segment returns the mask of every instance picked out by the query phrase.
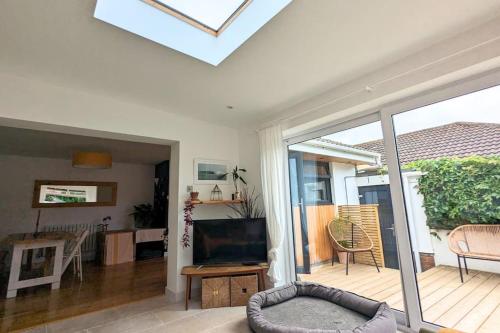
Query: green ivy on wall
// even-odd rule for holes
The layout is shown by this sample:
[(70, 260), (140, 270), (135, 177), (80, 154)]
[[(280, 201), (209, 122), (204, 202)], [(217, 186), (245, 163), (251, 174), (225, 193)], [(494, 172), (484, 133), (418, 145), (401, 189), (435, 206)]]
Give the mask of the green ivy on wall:
[(425, 174), (419, 178), (419, 192), (424, 196), (424, 206), (427, 217), (427, 222), (430, 228), (441, 229), (453, 229), (457, 226), (464, 224), (500, 224), (500, 157), (481, 157), (475, 156), (464, 158), (443, 158), (435, 160), (423, 160), (412, 162), (404, 166), (404, 169), (420, 170)]

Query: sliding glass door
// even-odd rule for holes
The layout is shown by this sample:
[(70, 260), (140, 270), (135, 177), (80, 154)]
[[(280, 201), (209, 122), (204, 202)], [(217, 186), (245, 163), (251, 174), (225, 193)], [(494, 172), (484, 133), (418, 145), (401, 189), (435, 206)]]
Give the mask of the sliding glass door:
[(289, 156), (290, 193), (294, 236), (296, 271), (298, 280), (316, 282), (353, 292), (378, 301), (385, 301), (397, 311), (404, 311), (404, 305), (390, 189), (385, 160), (376, 147), (383, 146), (381, 122), (377, 121), (339, 131), (334, 131), (317, 138), (296, 143), (288, 146)]
[(466, 332), (489, 332), (500, 329), (500, 87), (494, 87), (397, 114), (392, 116), (396, 141), (396, 146), (406, 213), (412, 248), (412, 253), (417, 280), (422, 317), (424, 321)]
[(484, 79), (448, 88), (386, 108), (362, 118), (345, 121), (301, 139), (288, 140), (291, 210), (297, 280), (319, 283), (353, 292), (371, 299), (387, 302), (393, 308), (399, 323), (415, 330), (422, 328), (452, 327), (464, 332), (492, 332), (500, 328), (500, 87), (495, 87)]

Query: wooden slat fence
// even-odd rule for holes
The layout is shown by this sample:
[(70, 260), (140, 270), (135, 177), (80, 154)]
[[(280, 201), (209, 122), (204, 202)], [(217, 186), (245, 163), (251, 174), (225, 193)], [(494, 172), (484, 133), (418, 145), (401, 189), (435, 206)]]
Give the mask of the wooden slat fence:
[[(372, 240), (374, 244), (373, 252), (378, 265), (384, 267), (383, 247), (381, 237), (378, 213), (378, 205), (339, 205), (338, 207), (334, 205), (322, 205), (318, 206), (307, 206), (306, 209), (308, 233), (310, 264), (313, 265), (330, 261), (332, 256), (332, 248), (327, 229), (327, 225), (338, 215), (362, 227)], [(300, 267), (304, 266), (302, 248), (302, 234), (299, 207), (293, 207), (293, 215), (296, 264)], [(358, 253), (355, 258), (357, 263), (373, 265), (373, 262), (369, 253)], [(354, 240), (360, 246), (365, 245), (359, 243), (360, 236), (355, 233)]]
[[(378, 265), (382, 267), (385, 267), (383, 252), (383, 246), (382, 242), (378, 212), (378, 205), (374, 204), (375, 205), (338, 205), (338, 212), (339, 216), (362, 227), (374, 243), (373, 252)], [(355, 256), (356, 263), (368, 264), (369, 265), (374, 265), (370, 253), (366, 252), (367, 253), (360, 253)], [(360, 237), (355, 232), (354, 237), (355, 243)]]

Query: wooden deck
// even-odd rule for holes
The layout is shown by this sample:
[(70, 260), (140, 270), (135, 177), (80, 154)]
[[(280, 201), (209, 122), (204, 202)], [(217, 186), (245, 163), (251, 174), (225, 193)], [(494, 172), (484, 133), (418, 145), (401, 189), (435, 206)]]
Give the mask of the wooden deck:
[[(464, 283), (461, 284), (457, 268), (443, 266), (439, 266), (417, 275), (424, 320), (448, 327), (452, 327), (464, 332), (472, 333), (476, 332), (483, 333), (496, 331), (500, 326), (500, 274), (475, 271), (469, 271), (469, 275), (464, 275)], [(353, 292), (372, 299), (387, 302), (393, 309), (404, 310), (401, 288), (400, 275), (398, 270), (383, 268), (378, 274), (374, 266), (355, 264), (349, 264), (349, 275), (345, 276), (345, 266), (337, 263), (333, 266), (325, 265), (314, 269), (312, 274), (308, 275), (303, 274), (299, 275), (301, 281), (312, 281)]]

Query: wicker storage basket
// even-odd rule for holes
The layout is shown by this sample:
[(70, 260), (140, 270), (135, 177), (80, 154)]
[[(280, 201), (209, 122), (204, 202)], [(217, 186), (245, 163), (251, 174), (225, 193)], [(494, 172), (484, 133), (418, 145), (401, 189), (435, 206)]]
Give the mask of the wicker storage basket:
[(202, 278), (202, 309), (221, 307), (225, 307), (230, 306), (230, 277), (217, 277), (215, 278)]
[(239, 276), (235, 276), (231, 277), (231, 306), (246, 306), (250, 297), (254, 294), (258, 292), (258, 288), (257, 275), (253, 275)]

